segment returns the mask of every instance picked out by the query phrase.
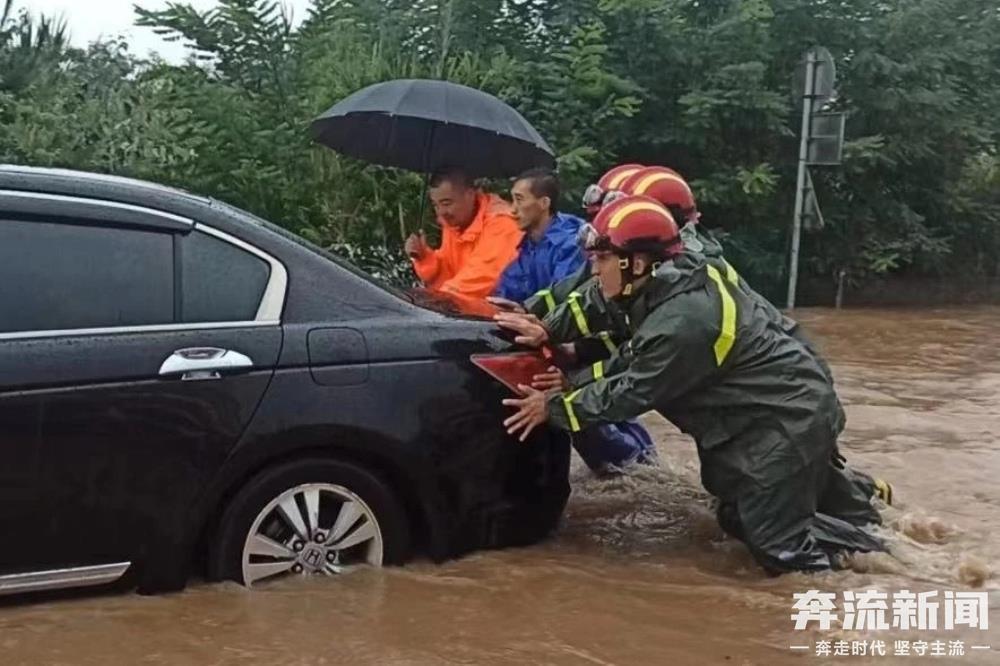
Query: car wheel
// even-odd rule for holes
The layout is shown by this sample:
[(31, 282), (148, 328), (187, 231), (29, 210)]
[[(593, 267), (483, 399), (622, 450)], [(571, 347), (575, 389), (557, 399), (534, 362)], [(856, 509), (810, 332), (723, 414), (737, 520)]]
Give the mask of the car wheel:
[(209, 573), (213, 578), (235, 580), (249, 587), (285, 575), (334, 575), (348, 572), (360, 566), (378, 566), (401, 563), (409, 556), (410, 530), (406, 513), (399, 501), (383, 480), (363, 468), (351, 463), (322, 459), (306, 459), (285, 464), (262, 472), (248, 482), (230, 502), (221, 519), (209, 559)]

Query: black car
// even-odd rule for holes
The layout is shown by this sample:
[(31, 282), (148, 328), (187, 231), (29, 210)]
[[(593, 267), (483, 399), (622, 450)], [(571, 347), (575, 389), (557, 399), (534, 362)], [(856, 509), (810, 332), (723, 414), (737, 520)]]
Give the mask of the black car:
[(282, 229), (223, 203), (146, 182), (71, 171), (0, 165), (0, 593), (107, 583), (128, 575), (143, 592), (177, 589), (194, 573), (252, 584), (272, 576), (297, 573), (341, 573), (356, 565), (400, 564), (418, 552), (438, 561), (476, 549), (533, 543), (557, 525), (568, 497), (569, 442), (565, 433), (543, 430), (521, 445), (504, 432), (502, 399), (511, 392), (472, 360), (477, 355), (517, 358), (515, 346), (489, 321), (453, 298), (429, 292), (400, 293)]

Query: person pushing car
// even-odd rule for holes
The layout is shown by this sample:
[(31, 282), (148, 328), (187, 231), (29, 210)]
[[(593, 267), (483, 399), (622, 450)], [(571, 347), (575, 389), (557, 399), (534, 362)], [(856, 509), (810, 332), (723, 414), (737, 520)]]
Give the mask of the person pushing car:
[[(666, 208), (649, 197), (631, 196), (606, 204), (583, 235), (601, 297), (577, 299), (577, 305), (595, 325), (623, 326), (630, 338), (607, 360), (602, 374), (570, 391), (544, 392), (521, 385), (522, 396), (503, 401), (516, 412), (504, 422), (510, 433), (523, 439), (542, 423), (575, 433), (593, 424), (634, 418), (653, 408), (696, 440), (704, 487), (719, 500), (718, 521), (729, 534), (743, 541), (757, 561), (770, 572), (822, 570), (837, 566), (839, 552), (883, 550), (883, 543), (862, 528), (882, 521), (870, 500), (876, 493), (875, 481), (863, 485), (847, 471), (836, 451), (840, 408), (831, 380), (812, 352), (773, 322), (754, 300), (735, 286), (699, 252), (685, 252), (676, 222)], [(497, 314), (498, 323), (518, 333), (517, 342), (535, 346), (571, 341), (580, 334), (561, 305), (545, 318), (543, 327), (516, 313)]]

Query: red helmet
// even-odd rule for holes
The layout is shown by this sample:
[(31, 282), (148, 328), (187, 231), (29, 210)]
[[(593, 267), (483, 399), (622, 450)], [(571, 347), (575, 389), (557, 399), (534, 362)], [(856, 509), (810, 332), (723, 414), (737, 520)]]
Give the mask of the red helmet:
[(640, 164), (623, 164), (615, 167), (606, 172), (598, 181), (597, 185), (605, 191), (620, 189), (621, 185), (631, 176), (646, 167)]
[(585, 239), (586, 249), (593, 251), (610, 251), (620, 254), (629, 254), (637, 252), (646, 252), (663, 257), (673, 256), (680, 252), (682, 245), (678, 227), (672, 215), (663, 205), (651, 198), (643, 196), (628, 196), (612, 202), (602, 208), (595, 219), (589, 237)]
[(654, 167), (644, 168), (631, 174), (621, 185), (621, 189), (628, 194), (647, 196), (657, 201), (686, 220), (696, 219), (697, 212), (695, 199), (687, 182), (674, 170), (664, 167)]
[(589, 215), (594, 215), (605, 202), (605, 197), (609, 192), (621, 189), (621, 185), (633, 174), (643, 169), (643, 165), (637, 164), (623, 164), (615, 167), (606, 172), (596, 183), (588, 186), (583, 198), (583, 205)]

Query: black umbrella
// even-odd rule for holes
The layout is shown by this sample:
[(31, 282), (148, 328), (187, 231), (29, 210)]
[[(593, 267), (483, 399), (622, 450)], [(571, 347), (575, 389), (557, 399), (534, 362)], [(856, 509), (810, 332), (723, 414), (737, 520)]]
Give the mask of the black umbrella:
[(428, 173), (444, 168), (460, 168), (477, 177), (513, 176), (526, 169), (539, 166), (553, 167), (555, 163), (552, 151), (535, 129), (515, 110), (494, 96), (472, 88), (444, 81), (410, 79), (389, 81), (367, 87), (342, 100), (312, 122), (311, 131), (316, 141), (341, 153), (372, 163)]

